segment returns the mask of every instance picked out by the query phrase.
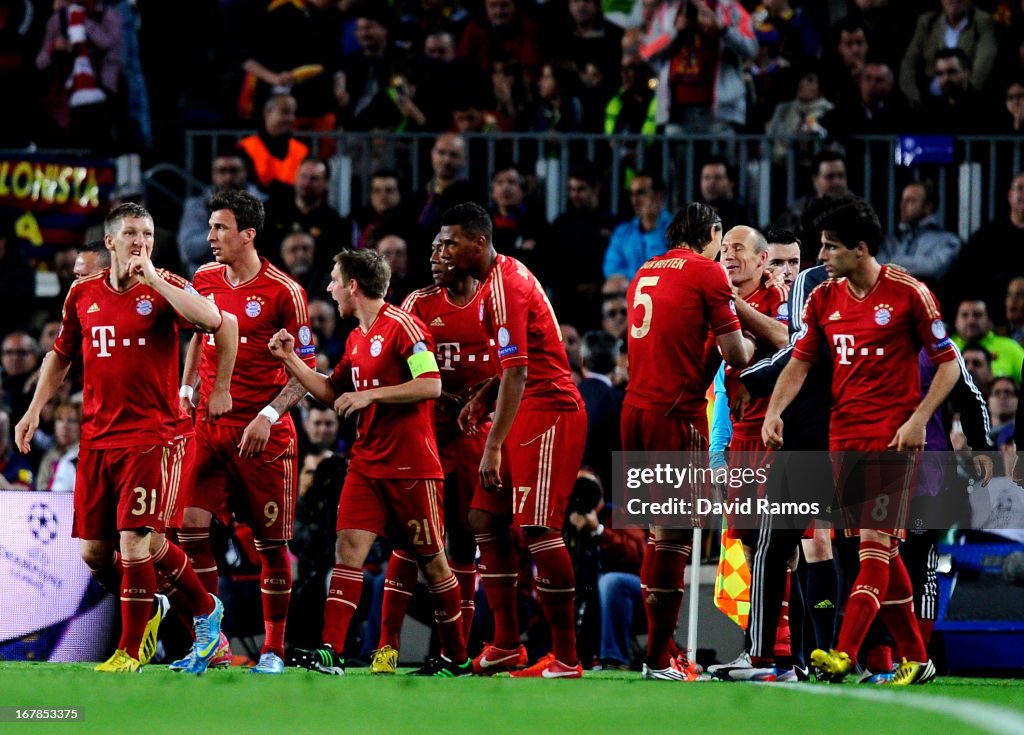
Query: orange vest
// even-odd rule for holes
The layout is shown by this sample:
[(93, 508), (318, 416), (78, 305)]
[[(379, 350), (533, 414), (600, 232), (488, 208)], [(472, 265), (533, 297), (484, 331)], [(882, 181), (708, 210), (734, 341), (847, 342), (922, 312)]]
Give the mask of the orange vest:
[(276, 181), (294, 186), (300, 164), (309, 156), (309, 148), (304, 144), (294, 139), (289, 140), (287, 156), (283, 159), (275, 158), (268, 150), (258, 135), (251, 135), (239, 141), (238, 147), (245, 151), (251, 160), (258, 184), (265, 190), (272, 182)]

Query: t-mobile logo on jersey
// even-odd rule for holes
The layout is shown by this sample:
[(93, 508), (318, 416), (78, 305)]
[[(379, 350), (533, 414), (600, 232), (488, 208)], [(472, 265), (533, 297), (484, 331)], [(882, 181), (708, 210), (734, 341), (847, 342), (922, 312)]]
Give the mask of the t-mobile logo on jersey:
[(853, 335), (845, 334), (834, 334), (833, 341), (840, 359), (838, 364), (843, 365), (851, 365), (852, 363), (849, 358), (858, 354), (863, 357), (873, 353), (876, 356), (884, 356), (884, 348), (878, 348), (871, 350), (862, 347), (859, 350), (855, 348), (855, 339)]
[(99, 348), (98, 357), (108, 357), (112, 355), (107, 349), (114, 344), (114, 338), (115, 330), (113, 326), (94, 326), (92, 329), (92, 345)]
[(461, 361), (460, 352), (460, 343), (438, 343), (435, 347), (440, 369), (445, 370), (454, 370), (453, 363)]

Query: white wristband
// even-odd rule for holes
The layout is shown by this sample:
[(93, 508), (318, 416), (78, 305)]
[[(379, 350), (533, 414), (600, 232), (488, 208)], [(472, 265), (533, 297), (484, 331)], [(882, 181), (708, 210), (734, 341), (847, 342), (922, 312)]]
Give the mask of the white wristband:
[(257, 414), (268, 419), (272, 425), (274, 424), (279, 420), (280, 416), (279, 412), (271, 406), (267, 405)]
[(179, 397), (183, 398), (187, 398), (190, 402), (193, 400), (194, 390), (193, 386), (185, 384), (179, 388)]

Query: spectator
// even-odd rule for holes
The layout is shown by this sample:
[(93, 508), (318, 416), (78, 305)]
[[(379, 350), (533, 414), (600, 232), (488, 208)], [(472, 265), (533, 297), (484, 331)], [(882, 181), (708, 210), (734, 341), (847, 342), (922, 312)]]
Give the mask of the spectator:
[(664, 206), (664, 182), (658, 177), (646, 171), (635, 174), (629, 188), (630, 201), (635, 213), (635, 218), (616, 227), (612, 234), (608, 248), (605, 254), (603, 270), (606, 279), (616, 274), (631, 279), (640, 266), (651, 257), (664, 253), (666, 249), (666, 233), (671, 216)]
[(749, 132), (762, 132), (773, 113), (776, 105), (791, 94), (794, 86), (794, 70), (789, 61), (782, 56), (780, 50), (781, 39), (778, 29), (770, 25), (755, 27), (758, 44), (757, 56), (745, 67), (750, 87), (750, 104), (747, 117)]
[(918, 17), (914, 34), (904, 54), (900, 70), (900, 87), (903, 94), (912, 104), (917, 104), (930, 97), (944, 94), (942, 78), (938, 73), (938, 60), (942, 51), (952, 48), (959, 49), (964, 53), (963, 67), (966, 73), (966, 80), (977, 90), (984, 90), (992, 72), (997, 53), (997, 43), (991, 15), (975, 7), (972, 0), (941, 0), (941, 9), (925, 12)]
[(588, 419), (587, 438), (583, 458), (583, 466), (591, 468), (601, 480), (603, 486), (612, 487), (612, 453), (621, 450), (619, 425), (624, 393), (621, 388), (613, 387), (612, 378), (617, 368), (621, 349), (620, 341), (604, 331), (592, 331), (585, 334), (582, 340), (581, 347), (583, 379), (578, 386), (586, 406)]
[(58, 147), (84, 148), (96, 152), (109, 152), (113, 142), (111, 120), (114, 107), (112, 103), (119, 90), (122, 62), (123, 27), (120, 11), (106, 6), (101, 0), (82, 0), (76, 3), (55, 0), (53, 14), (48, 19), (41, 47), (36, 59), (36, 68), (49, 74), (48, 93), (44, 100), (45, 120), (55, 128), (50, 133)]
[(19, 330), (9, 334), (4, 338), (0, 347), (0, 365), (2, 372), (0, 379), (4, 395), (11, 410), (10, 415), (20, 420), (31, 401), (33, 388), (32, 381), (41, 358), (37, 341), (27, 332)]
[(559, 322), (559, 330), (562, 337), (562, 341), (571, 370), (582, 379), (582, 363), (583, 365), (581, 335), (577, 329), (573, 324), (565, 322)]
[[(603, 132), (608, 136), (618, 134), (644, 136), (653, 135), (656, 131), (658, 108), (658, 100), (655, 94), (657, 80), (651, 67), (636, 55), (627, 55), (622, 58), (621, 73), (622, 86), (607, 102), (603, 111)], [(627, 174), (635, 168), (637, 142), (612, 143), (614, 154), (623, 161)], [(589, 111), (585, 110), (585, 115), (590, 115)]]
[(993, 131), (997, 125), (1001, 111), (997, 109), (988, 96), (975, 87), (971, 80), (971, 63), (967, 54), (961, 48), (943, 48), (935, 54), (934, 70), (939, 92), (937, 96), (928, 96), (921, 103), (919, 112), (918, 129), (937, 133), (980, 134)]
[(776, 164), (784, 164), (790, 150), (795, 148), (799, 157), (804, 160), (809, 159), (811, 147), (807, 141), (800, 141), (795, 144), (787, 138), (796, 137), (823, 139), (827, 133), (820, 121), (835, 105), (823, 96), (817, 72), (808, 70), (798, 80), (795, 98), (781, 103), (776, 108), (766, 128), (766, 135), (777, 138), (772, 149)]
[(985, 349), (990, 358), (992, 377), (1010, 376), (1019, 386), (1021, 379), (1021, 370), (1024, 359), (1024, 348), (1012, 339), (995, 334), (987, 312), (986, 302), (979, 299), (965, 299), (958, 305), (953, 340), (962, 353), (966, 350), (965, 344), (977, 345)]
[(821, 75), (821, 87), (828, 90), (830, 99), (836, 104), (843, 106), (854, 103), (858, 97), (858, 81), (867, 61), (869, 45), (866, 29), (860, 19), (853, 17), (847, 17), (834, 26), (832, 31), (834, 38), (831, 48), (823, 60)]
[(404, 197), (398, 172), (392, 169), (379, 169), (372, 174), (369, 184), (369, 203), (352, 217), (352, 248), (374, 248), (382, 236), (389, 234), (397, 234), (409, 241), (415, 238), (414, 229), (410, 224), (411, 216), (408, 205), (402, 201)]
[(296, 99), (287, 93), (273, 93), (263, 105), (263, 126), (258, 133), (244, 137), (238, 142), (238, 146), (249, 158), (256, 183), (264, 193), (271, 194), (283, 187), (290, 187), (295, 184), (299, 168), (309, 155), (309, 147), (293, 138), (297, 107)]
[(1005, 300), (1005, 335), (1019, 343), (1024, 342), (1024, 276), (1017, 276), (1012, 279), (1007, 286)]
[(333, 408), (311, 403), (306, 412), (302, 425), (307, 445), (304, 453), (318, 453), (326, 451), (335, 452), (339, 450), (338, 441), (340, 424), (338, 415)]
[(1002, 134), (1024, 134), (1024, 78), (1012, 81), (1007, 85), (1004, 98), (1006, 111), (1002, 125), (995, 131)]
[(321, 273), (329, 273), (332, 267), (334, 254), (349, 244), (350, 226), (326, 200), (331, 173), (327, 162), (309, 157), (298, 166), (294, 189), (280, 189), (267, 203), (263, 236), (259, 239), (261, 254), (275, 262), (279, 260), (281, 245), (285, 236), (292, 232), (308, 232), (316, 242), (316, 269)]
[(812, 192), (796, 200), (775, 222), (776, 227), (790, 230), (803, 240), (803, 261), (814, 263), (821, 245), (817, 242), (811, 242), (803, 232), (802, 216), (810, 205), (825, 196), (839, 197), (847, 193), (846, 161), (842, 154), (831, 151), (824, 151), (815, 157), (812, 163), (812, 173), (811, 178)]
[(752, 21), (759, 40), (762, 36), (774, 31), (781, 56), (792, 66), (800, 70), (806, 69), (817, 61), (821, 51), (820, 39), (812, 20), (805, 15), (801, 7), (794, 7), (789, 0), (765, 0), (752, 12)]
[(722, 221), (725, 230), (740, 224), (751, 224), (754, 218), (748, 206), (735, 193), (737, 180), (735, 167), (723, 156), (711, 156), (701, 165), (699, 185), (701, 197), (700, 201), (712, 207)]
[(602, 307), (602, 330), (616, 339), (624, 342), (629, 325), (628, 321), (627, 302), (625, 297), (613, 296), (604, 300)]
[(1018, 384), (1008, 377), (993, 378), (988, 399), (988, 409), (992, 424), (990, 434), (994, 446), (1000, 447), (1012, 440), (1015, 428), (1015, 420), (1018, 406), (1019, 392)]
[(908, 121), (908, 107), (896, 89), (893, 71), (887, 64), (879, 61), (868, 61), (857, 79), (858, 95), (854, 98), (841, 101), (820, 120), (831, 139), (843, 140), (853, 135), (893, 134), (906, 129)]
[[(490, 71), (490, 87), (494, 102), (493, 119), (490, 129), (509, 131), (526, 129), (534, 122), (531, 118), (532, 102), (532, 89), (535, 78), (527, 78), (521, 65), (516, 60), (501, 60), (495, 62)], [(477, 130), (461, 127), (456, 117), (456, 128), (461, 132), (487, 132), (488, 130)]]
[[(33, 100), (38, 82), (32, 71), (37, 50), (35, 34), (31, 25), (23, 22), (26, 18), (31, 19), (37, 11), (38, 6), (32, 3), (15, 3), (7, 1), (0, 4), (0, 99), (15, 100)], [(26, 110), (24, 114), (3, 116), (0, 120), (0, 148), (11, 149), (28, 148), (35, 134), (38, 115)]]
[(544, 63), (541, 68), (541, 73), (537, 83), (538, 97), (536, 118), (532, 123), (531, 130), (539, 132), (577, 132), (583, 128), (583, 106), (580, 98), (574, 94), (575, 76), (571, 70), (551, 63)]
[(285, 273), (302, 286), (307, 294), (318, 294), (323, 292), (327, 285), (328, 277), (316, 268), (315, 261), (317, 248), (315, 239), (308, 233), (303, 231), (295, 231), (287, 234), (281, 242), (280, 251), (280, 259)]
[(318, 353), (327, 355), (331, 369), (335, 365), (342, 355), (344, 350), (344, 341), (338, 333), (337, 309), (335, 304), (320, 298), (311, 298), (315, 295), (311, 293), (308, 308), (310, 319), (310, 326), (315, 335)]
[[(965, 292), (971, 290), (981, 294), (1005, 294), (1010, 280), (1017, 275), (1024, 274), (1024, 172), (1015, 175), (1008, 188), (1008, 213), (979, 228), (969, 239), (957, 270)], [(999, 321), (1003, 315), (994, 310), (992, 315), (994, 320)], [(993, 263), (998, 263), (998, 267), (993, 267)]]
[(190, 197), (185, 201), (177, 235), (180, 258), (187, 277), (191, 279), (198, 267), (213, 260), (212, 252), (207, 238), (209, 232), (209, 214), (208, 201), (213, 195), (229, 190), (247, 190), (263, 199), (266, 197), (253, 185), (248, 182), (248, 174), (244, 157), (236, 152), (228, 152), (215, 156), (212, 163), (210, 177), (211, 185), (204, 190), (201, 195)]
[(906, 0), (854, 0), (847, 16), (852, 22), (865, 30), (867, 42), (872, 52), (871, 56), (891, 69), (898, 69), (902, 58), (912, 36), (917, 17), (922, 7), (936, 4), (931, 0), (924, 2), (906, 2)]
[(90, 240), (78, 249), (73, 271), (76, 279), (95, 273), (110, 266), (110, 252), (106, 248), (103, 240)]
[(568, 178), (568, 202), (565, 211), (555, 219), (545, 246), (545, 260), (550, 272), (560, 276), (552, 281), (555, 311), (564, 319), (586, 331), (599, 327), (600, 288), (603, 278), (601, 266), (616, 219), (600, 206), (600, 180), (592, 166), (580, 166), (570, 170)]
[(925, 180), (918, 182), (913, 182), (904, 187), (899, 205), (900, 219), (896, 232), (885, 236), (878, 255), (879, 262), (899, 265), (927, 284), (934, 292), (959, 255), (961, 243), (958, 237), (942, 227), (936, 215), (938, 203), (934, 182)]
[(468, 60), (457, 56), (455, 40), (451, 32), (444, 30), (430, 33), (424, 40), (422, 65), (416, 102), (426, 117), (426, 129), (434, 131), (450, 130), (452, 123), (452, 109), (456, 100), (467, 97), (470, 90), (480, 89), (483, 85), (483, 72), (472, 67)]
[(11, 418), (8, 411), (0, 409), (0, 490), (34, 490), (34, 481), (32, 467), (24, 456), (18, 452), (14, 452), (11, 440), (10, 423)]
[(41, 459), (35, 481), (34, 489), (38, 491), (46, 491), (51, 490), (51, 486), (59, 461), (73, 451), (76, 457), (80, 437), (81, 415), (81, 405), (73, 403), (60, 403), (55, 409), (53, 414), (54, 432), (54, 444), (46, 452)]
[(538, 40), (540, 30), (534, 20), (522, 13), (517, 0), (484, 0), (485, 18), (472, 18), (468, 23), (459, 44), (459, 55), (469, 60), (473, 67), (482, 72), (492, 69), (495, 62), (501, 60), (515, 60), (521, 65), (527, 78), (535, 78), (543, 59)]
[(659, 88), (659, 121), (667, 124), (666, 131), (684, 131), (694, 133), (726, 132), (747, 124), (746, 95), (743, 68), (757, 53), (757, 42), (750, 16), (737, 0), (723, 0), (710, 4), (704, 0), (694, 0), (678, 7), (674, 21), (675, 38), (665, 51), (668, 61), (661, 73)]
[(607, 83), (619, 78), (623, 32), (621, 28), (605, 19), (600, 0), (568, 0), (568, 9), (570, 22), (567, 34), (558, 36), (559, 48), (554, 48), (547, 54), (548, 58), (565, 58), (571, 61), (577, 70), (584, 70), (588, 64), (593, 64)]
[(0, 212), (0, 293), (3, 293), (4, 307), (0, 312), (0, 336), (6, 335), (17, 329), (27, 329), (31, 325), (35, 299), (35, 276), (33, 268), (21, 247), (22, 243), (15, 231), (15, 214), (9, 210)]
[(466, 162), (466, 142), (463, 136), (452, 133), (444, 133), (437, 138), (432, 148), (430, 161), (433, 174), (431, 179), (425, 184), (414, 207), (419, 233), (417, 240), (430, 243), (439, 230), (441, 214), (454, 205), (475, 199), (475, 190), (463, 173)]
[(525, 198), (525, 179), (518, 169), (512, 166), (503, 168), (499, 166), (491, 178), (491, 197), (493, 204), (489, 209), (493, 224), (492, 242), (499, 253), (512, 256), (521, 261), (534, 273), (545, 273), (538, 245), (544, 238), (546, 226), (543, 213)]
[(414, 282), (409, 273), (409, 266), (408, 247), (406, 241), (396, 235), (385, 235), (377, 244), (376, 249), (388, 264), (390, 268), (391, 277), (387, 291), (384, 297), (386, 302), (397, 306), (401, 305), (409, 294), (418, 287), (418, 283)]
[(990, 392), (993, 382), (992, 355), (978, 343), (971, 343), (964, 346), (961, 351), (964, 363), (973, 381), (982, 394), (987, 398)]

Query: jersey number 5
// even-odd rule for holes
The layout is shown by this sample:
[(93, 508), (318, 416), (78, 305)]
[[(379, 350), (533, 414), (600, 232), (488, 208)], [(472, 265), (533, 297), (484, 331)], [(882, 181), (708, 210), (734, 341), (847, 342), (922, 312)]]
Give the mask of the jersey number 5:
[(640, 325), (631, 327), (630, 333), (633, 338), (640, 339), (646, 336), (650, 329), (653, 313), (653, 303), (650, 295), (643, 292), (643, 288), (656, 286), (660, 277), (655, 276), (641, 277), (637, 282), (633, 304), (633, 309), (643, 309), (643, 319)]

